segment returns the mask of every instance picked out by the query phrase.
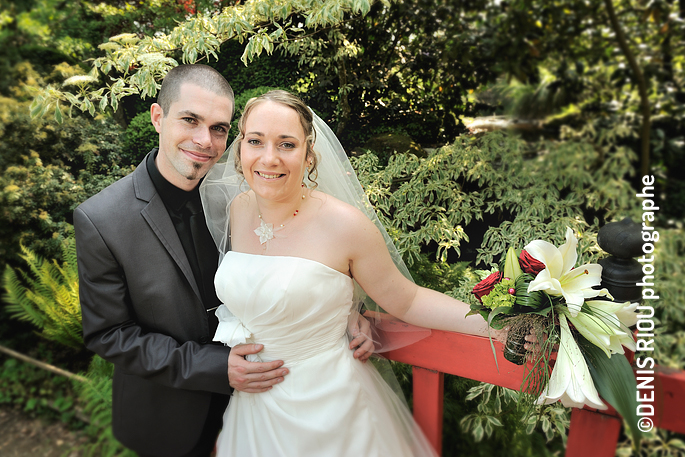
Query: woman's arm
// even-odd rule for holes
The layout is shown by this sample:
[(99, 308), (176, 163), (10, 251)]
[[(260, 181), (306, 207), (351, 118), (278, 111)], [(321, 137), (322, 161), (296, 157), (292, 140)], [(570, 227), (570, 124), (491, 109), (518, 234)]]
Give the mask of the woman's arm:
[[(369, 296), (385, 310), (396, 317), (414, 325), (436, 329), (483, 336), (488, 336), (488, 325), (480, 315), (465, 316), (471, 310), (469, 305), (439, 292), (418, 286), (403, 276), (397, 268), (389, 255), (384, 239), (376, 227), (370, 220), (360, 213), (361, 217), (353, 221), (349, 217), (345, 229), (352, 237), (348, 243), (350, 247), (350, 270), (353, 276)], [(499, 340), (506, 338), (506, 331), (490, 330), (490, 335)]]

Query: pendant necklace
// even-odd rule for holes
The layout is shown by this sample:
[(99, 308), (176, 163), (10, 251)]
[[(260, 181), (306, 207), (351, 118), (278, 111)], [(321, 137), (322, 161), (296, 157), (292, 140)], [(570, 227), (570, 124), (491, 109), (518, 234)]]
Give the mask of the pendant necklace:
[[(274, 238), (274, 232), (278, 231), (284, 228), (290, 221), (280, 224), (275, 230), (272, 223), (265, 223), (262, 217), (261, 211), (260, 210), (258, 216), (260, 220), (260, 225), (253, 231), (259, 237), (261, 245), (265, 245), (264, 247), (266, 250), (266, 243)], [(299, 213), (299, 209), (296, 209), (293, 214), (293, 220)], [(302, 201), (307, 197), (303, 192), (302, 197)], [(304, 187), (304, 184), (301, 186)]]

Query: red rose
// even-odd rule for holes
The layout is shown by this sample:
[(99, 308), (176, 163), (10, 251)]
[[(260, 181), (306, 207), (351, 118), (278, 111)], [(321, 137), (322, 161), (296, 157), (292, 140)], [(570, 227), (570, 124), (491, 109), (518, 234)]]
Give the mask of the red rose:
[(502, 278), (502, 273), (496, 272), (491, 274), (481, 281), (473, 288), (472, 292), (481, 303), (482, 303), (481, 297), (488, 294), (493, 290), (494, 286), (500, 282)]
[(541, 271), (546, 268), (545, 264), (537, 260), (524, 250), (522, 250), (519, 259), (519, 263), (523, 271), (530, 274), (537, 275)]

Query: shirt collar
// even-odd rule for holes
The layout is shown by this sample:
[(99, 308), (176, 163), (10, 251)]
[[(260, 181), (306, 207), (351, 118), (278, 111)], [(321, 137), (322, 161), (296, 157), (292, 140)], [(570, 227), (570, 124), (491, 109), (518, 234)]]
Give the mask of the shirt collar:
[(160, 195), (166, 207), (175, 212), (179, 212), (191, 198), (199, 198), (199, 184), (192, 191), (186, 191), (175, 186), (162, 176), (157, 167), (155, 160), (159, 151), (156, 147), (147, 157), (146, 167), (155, 187)]

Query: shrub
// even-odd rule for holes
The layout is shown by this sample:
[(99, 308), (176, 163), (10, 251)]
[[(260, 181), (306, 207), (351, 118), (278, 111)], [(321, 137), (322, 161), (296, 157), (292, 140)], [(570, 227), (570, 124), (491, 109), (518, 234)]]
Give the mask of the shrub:
[[(632, 171), (631, 160), (635, 155), (627, 148), (607, 148), (603, 151), (589, 140), (555, 142), (546, 140), (531, 144), (513, 135), (495, 131), (481, 137), (461, 136), (452, 144), (437, 150), (424, 159), (408, 154), (397, 154), (390, 159), (388, 166), (381, 169), (377, 156), (368, 154), (352, 159), (366, 192), (408, 263), (414, 263), (422, 249), (432, 249), (439, 261), (451, 259), (473, 260), (483, 265), (495, 265), (498, 256), (509, 246), (521, 248), (530, 240), (537, 238), (560, 242), (567, 226), (581, 233), (580, 250), (595, 256), (599, 253), (594, 241), (599, 223), (631, 212), (632, 190), (625, 179)], [(466, 255), (462, 255), (462, 247), (467, 247)]]
[(75, 207), (84, 197), (83, 188), (65, 168), (53, 165), (44, 165), (38, 154), (32, 151), (29, 155), (23, 156), (24, 164), (8, 167), (0, 177), (0, 268), (4, 269), (5, 264), (15, 261), (21, 243), (42, 257), (57, 257), (60, 253), (60, 245), (67, 233), (69, 225), (66, 221)]
[(139, 164), (147, 153), (153, 148), (158, 147), (159, 141), (159, 135), (152, 124), (149, 111), (145, 111), (139, 113), (131, 120), (124, 133), (123, 139), (121, 147), (122, 166), (131, 165), (135, 166)]

